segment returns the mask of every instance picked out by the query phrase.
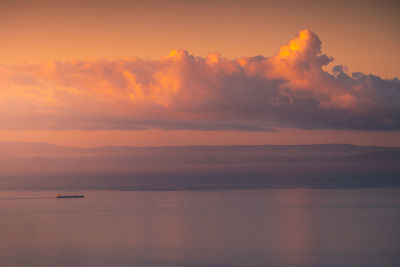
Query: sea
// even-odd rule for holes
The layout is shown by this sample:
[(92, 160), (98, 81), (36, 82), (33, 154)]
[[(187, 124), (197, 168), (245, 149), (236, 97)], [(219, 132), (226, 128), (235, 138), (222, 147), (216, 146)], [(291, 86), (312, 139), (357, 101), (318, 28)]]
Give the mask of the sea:
[[(91, 266), (95, 267), (110, 266), (400, 266), (400, 188), (334, 189), (290, 188), (251, 190), (125, 191), (112, 190), (62, 191), (20, 191), (0, 190), (0, 266)], [(56, 199), (57, 193), (70, 194), (85, 194), (84, 199)]]

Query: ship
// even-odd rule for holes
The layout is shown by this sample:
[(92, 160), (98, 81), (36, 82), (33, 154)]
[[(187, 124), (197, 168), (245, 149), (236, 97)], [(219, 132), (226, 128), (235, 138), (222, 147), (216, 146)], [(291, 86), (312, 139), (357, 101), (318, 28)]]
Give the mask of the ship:
[(84, 198), (84, 195), (65, 195), (59, 194), (55, 197), (58, 198)]

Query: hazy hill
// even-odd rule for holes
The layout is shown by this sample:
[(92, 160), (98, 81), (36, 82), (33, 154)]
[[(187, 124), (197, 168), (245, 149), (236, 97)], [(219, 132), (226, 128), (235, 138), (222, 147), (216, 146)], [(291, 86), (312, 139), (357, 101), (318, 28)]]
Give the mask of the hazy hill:
[(271, 145), (255, 146), (197, 146), (175, 147), (104, 147), (86, 148), (62, 147), (44, 143), (0, 143), (0, 189), (116, 189), (120, 190), (191, 189), (215, 189), (279, 187), (324, 187), (331, 188), (399, 186), (400, 168), (400, 148), (392, 147), (365, 147), (343, 144), (336, 144), (275, 146)]

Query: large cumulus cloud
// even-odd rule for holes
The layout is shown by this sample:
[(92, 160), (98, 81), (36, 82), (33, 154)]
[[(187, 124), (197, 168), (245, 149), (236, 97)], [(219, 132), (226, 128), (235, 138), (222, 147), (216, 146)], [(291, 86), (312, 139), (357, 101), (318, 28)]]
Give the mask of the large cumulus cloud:
[(308, 30), (302, 30), (297, 37), (282, 47), (276, 55), (267, 58), (262, 56), (228, 59), (216, 54), (211, 54), (206, 57), (197, 57), (184, 50), (172, 51), (169, 55), (158, 60), (146, 60), (135, 58), (111, 61), (102, 60), (94, 61), (48, 62), (36, 65), (0, 66), (0, 129), (146, 129), (150, 128), (173, 129), (228, 130), (272, 130), (277, 127), (316, 129), (400, 130), (400, 81), (396, 78), (391, 80), (361, 73), (348, 74), (343, 66), (334, 66), (331, 73), (323, 69), (334, 59), (321, 53), (321, 42), (317, 35)]

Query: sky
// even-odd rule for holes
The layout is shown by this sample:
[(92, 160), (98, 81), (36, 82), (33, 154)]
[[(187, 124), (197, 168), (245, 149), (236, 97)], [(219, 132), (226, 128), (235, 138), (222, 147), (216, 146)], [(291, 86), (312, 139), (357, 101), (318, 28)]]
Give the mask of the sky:
[(185, 145), (279, 144), (346, 143), (362, 145), (400, 146), (400, 62), (399, 1), (127, 1), (12, 1), (2, 0), (0, 6), (0, 141), (47, 142), (60, 145), (87, 146), (116, 145), (148, 146)]

